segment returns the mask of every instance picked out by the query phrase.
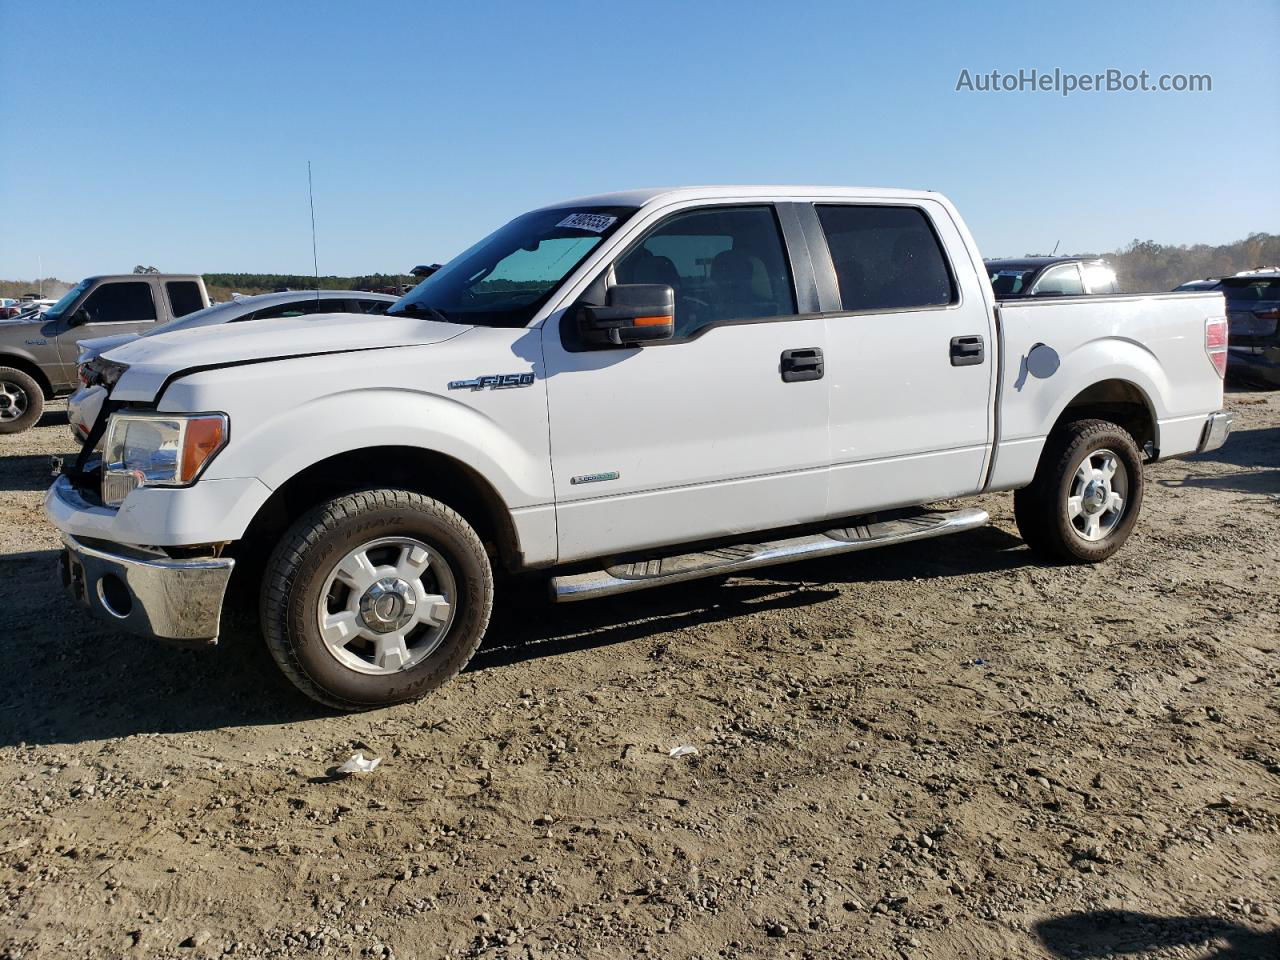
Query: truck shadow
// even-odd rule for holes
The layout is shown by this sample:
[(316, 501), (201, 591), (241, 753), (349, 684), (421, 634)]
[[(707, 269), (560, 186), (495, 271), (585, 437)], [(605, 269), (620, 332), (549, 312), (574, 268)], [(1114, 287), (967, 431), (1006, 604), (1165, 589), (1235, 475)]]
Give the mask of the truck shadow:
[(1093, 911), (1069, 914), (1036, 923), (1034, 932), (1046, 948), (1056, 957), (1086, 958), (1142, 955), (1152, 951), (1191, 947), (1197, 948), (1196, 956), (1212, 960), (1273, 960), (1280, 955), (1280, 927), (1263, 932), (1210, 915), (1166, 917), (1130, 911)]
[[(1190, 468), (1181, 479), (1160, 479), (1160, 485), (1172, 488), (1207, 488), (1239, 493), (1280, 494), (1280, 426), (1233, 432), (1224, 446), (1217, 450), (1188, 457), (1181, 461)], [(1215, 465), (1244, 468), (1236, 470), (1215, 469)]]
[(0, 457), (0, 493), (23, 491), (43, 491), (53, 483), (52, 462), (50, 455), (13, 455)]
[[(70, 603), (62, 594), (54, 549), (0, 556), (0, 580), (8, 584), (7, 628), (0, 643), (0, 670), (8, 681), (0, 692), (0, 745), (89, 742), (144, 733), (171, 733), (300, 722), (334, 715), (296, 692), (280, 674), (251, 623), (231, 627), (213, 650), (186, 650), (112, 631)], [(950, 577), (1031, 564), (1029, 551), (1006, 549), (1020, 541), (991, 527), (937, 542), (909, 544), (877, 550), (874, 556), (844, 556), (760, 571), (760, 576), (694, 582), (597, 602), (557, 605), (549, 601), (544, 583), (528, 581), (505, 585), (487, 637), (468, 670), (500, 669), (541, 658), (640, 640), (674, 630), (766, 611), (810, 608), (840, 596), (834, 585), (910, 577)]]
[(837, 598), (841, 591), (832, 586), (916, 578), (931, 579), (1014, 569), (1034, 563), (1031, 554), (1018, 539), (992, 526), (962, 535), (883, 548), (863, 554), (844, 555), (758, 570), (755, 575), (694, 581), (596, 601), (590, 600), (563, 605), (551, 603), (544, 589), (529, 583), (510, 591), (496, 610), (486, 639), (467, 669), (484, 670), (509, 666), (531, 660), (647, 638), (669, 630), (728, 620), (766, 610), (783, 610), (810, 607)]

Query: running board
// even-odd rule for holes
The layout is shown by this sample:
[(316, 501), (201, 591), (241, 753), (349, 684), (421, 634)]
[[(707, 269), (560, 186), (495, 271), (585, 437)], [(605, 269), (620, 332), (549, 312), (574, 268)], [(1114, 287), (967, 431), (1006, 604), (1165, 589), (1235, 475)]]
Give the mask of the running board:
[(988, 524), (988, 514), (981, 509), (968, 508), (954, 511), (925, 513), (884, 521), (833, 529), (821, 533), (756, 544), (743, 544), (613, 566), (603, 570), (551, 578), (552, 598), (559, 603), (613, 595), (706, 577), (723, 575), (766, 566), (930, 538), (977, 528)]

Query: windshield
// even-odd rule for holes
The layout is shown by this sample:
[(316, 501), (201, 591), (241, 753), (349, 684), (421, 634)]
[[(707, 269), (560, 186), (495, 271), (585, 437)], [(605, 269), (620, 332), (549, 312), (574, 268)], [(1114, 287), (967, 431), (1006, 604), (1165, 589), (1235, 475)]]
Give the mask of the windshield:
[(533, 211), (513, 220), (433, 273), (387, 311), (388, 315), (424, 315), (451, 322), (497, 327), (524, 327), (560, 284), (596, 247), (621, 226), (636, 209), (629, 207), (578, 207)]
[(50, 319), (59, 317), (89, 286), (91, 282), (88, 278), (80, 282), (65, 294), (52, 306), (46, 312), (46, 316)]
[(1037, 273), (1039, 268), (1030, 269), (999, 269), (991, 271), (990, 278), (996, 297), (1010, 296), (1024, 293)]
[(184, 316), (157, 325), (142, 335), (148, 336), (185, 329), (220, 323), (228, 319), (227, 314), (246, 309), (241, 302), (231, 301), (214, 305)]

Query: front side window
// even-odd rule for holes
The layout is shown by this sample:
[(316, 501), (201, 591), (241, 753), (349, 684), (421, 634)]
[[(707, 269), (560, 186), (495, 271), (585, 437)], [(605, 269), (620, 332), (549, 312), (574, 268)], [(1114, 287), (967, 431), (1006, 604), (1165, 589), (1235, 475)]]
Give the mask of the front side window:
[(388, 310), (388, 315), (416, 315), (448, 322), (496, 327), (526, 327), (561, 282), (636, 211), (631, 207), (572, 207), (534, 211), (516, 218), (437, 270)]
[(1031, 292), (1033, 296), (1067, 296), (1084, 295), (1084, 290), (1080, 277), (1078, 267), (1074, 262), (1050, 268), (1044, 273)]
[(926, 215), (919, 208), (876, 205), (817, 205), (817, 211), (835, 267), (843, 310), (859, 312), (934, 307), (956, 302), (956, 288), (939, 242)]
[(675, 338), (686, 337), (707, 325), (736, 320), (793, 315), (796, 311), (794, 288), (776, 218), (770, 206), (698, 209), (674, 215), (657, 226), (615, 264), (614, 279), (617, 284), (661, 284), (671, 286), (675, 295)]
[(84, 324), (96, 324), (152, 321), (157, 319), (151, 286), (148, 282), (128, 281), (104, 284), (94, 291), (78, 310), (85, 316)]
[(353, 301), (357, 311), (365, 314), (378, 315), (384, 314), (388, 308), (394, 301), (374, 300), (361, 300)]

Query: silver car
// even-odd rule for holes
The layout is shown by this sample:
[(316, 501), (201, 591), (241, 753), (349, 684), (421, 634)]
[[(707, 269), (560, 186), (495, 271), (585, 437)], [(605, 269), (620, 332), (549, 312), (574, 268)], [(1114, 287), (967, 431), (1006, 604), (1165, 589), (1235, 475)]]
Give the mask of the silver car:
[(142, 337), (170, 334), (199, 327), (322, 313), (350, 313), (360, 315), (382, 315), (398, 298), (384, 294), (344, 290), (290, 291), (235, 298), (160, 325), (144, 333), (95, 338), (77, 342), (80, 388), (68, 399), (68, 414), (72, 435), (82, 444), (87, 440), (109, 390), (101, 381), (98, 358), (114, 348)]

